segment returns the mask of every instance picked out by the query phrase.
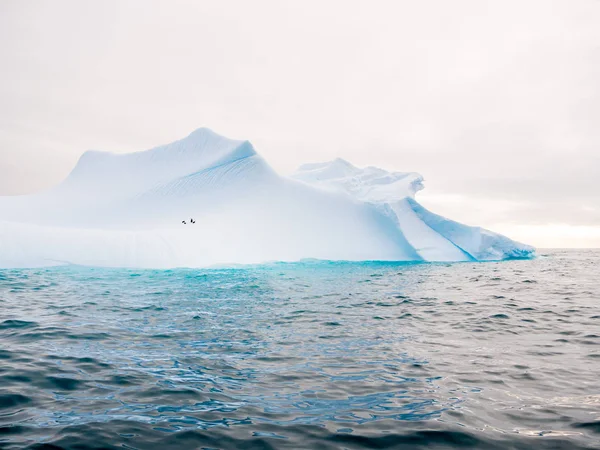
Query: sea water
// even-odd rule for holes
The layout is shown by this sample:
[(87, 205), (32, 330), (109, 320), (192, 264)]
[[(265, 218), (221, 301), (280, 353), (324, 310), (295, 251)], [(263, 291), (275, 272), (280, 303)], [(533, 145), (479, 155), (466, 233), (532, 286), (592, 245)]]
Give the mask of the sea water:
[(308, 261), (233, 268), (167, 270), (163, 271), (74, 267), (0, 271), (0, 448), (133, 448), (137, 449), (232, 448), (600, 448), (600, 251), (542, 251), (537, 259), (486, 263), (420, 264), (369, 262), (360, 263)]

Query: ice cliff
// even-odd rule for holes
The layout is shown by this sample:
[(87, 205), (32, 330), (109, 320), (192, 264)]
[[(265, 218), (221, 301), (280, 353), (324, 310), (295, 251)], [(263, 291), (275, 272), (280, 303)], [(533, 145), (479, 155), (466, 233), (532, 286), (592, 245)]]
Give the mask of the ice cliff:
[[(0, 267), (30, 267), (63, 264), (145, 268), (200, 267), (218, 264), (297, 260), (307, 258), (338, 260), (459, 261), (495, 260), (532, 257), (534, 249), (482, 228), (463, 225), (429, 212), (414, 199), (415, 193), (423, 188), (421, 176), (415, 173), (388, 172), (374, 167), (358, 168), (341, 159), (326, 163), (304, 165), (291, 177), (280, 176), (258, 155), (250, 142), (226, 139), (202, 127), (182, 140), (146, 151), (124, 154), (90, 151), (84, 153), (69, 176), (55, 188), (33, 195), (0, 198)], [(181, 224), (192, 217), (196, 224)]]

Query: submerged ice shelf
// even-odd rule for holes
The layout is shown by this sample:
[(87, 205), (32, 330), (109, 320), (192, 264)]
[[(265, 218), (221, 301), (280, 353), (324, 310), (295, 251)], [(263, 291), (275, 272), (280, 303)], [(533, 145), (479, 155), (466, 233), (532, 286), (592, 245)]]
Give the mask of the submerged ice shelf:
[[(414, 173), (389, 172), (375, 167), (359, 168), (341, 159), (325, 163), (303, 165), (290, 177), (279, 176), (256, 152), (250, 142), (228, 139), (202, 127), (182, 140), (146, 151), (124, 154), (91, 151), (84, 153), (70, 175), (58, 186), (34, 195), (0, 198), (0, 267), (31, 267), (64, 264), (149, 268), (198, 267), (231, 263), (258, 263), (268, 261), (291, 261), (307, 258), (338, 260), (451, 261), (474, 261), (532, 257), (534, 249), (482, 228), (463, 225), (429, 212), (414, 199), (416, 192), (423, 188), (421, 175)], [(196, 218), (196, 224), (181, 225), (182, 218)]]

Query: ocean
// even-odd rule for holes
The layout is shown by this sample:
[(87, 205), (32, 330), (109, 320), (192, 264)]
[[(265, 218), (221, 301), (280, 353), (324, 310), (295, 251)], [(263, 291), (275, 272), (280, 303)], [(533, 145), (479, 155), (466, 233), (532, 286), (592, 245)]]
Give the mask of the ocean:
[(42, 269), (0, 270), (0, 449), (180, 449), (195, 448), (286, 449), (431, 448), (600, 449), (600, 250), (541, 250), (537, 259), (479, 263), (413, 263), (308, 261), (213, 269), (142, 270), (65, 267)]

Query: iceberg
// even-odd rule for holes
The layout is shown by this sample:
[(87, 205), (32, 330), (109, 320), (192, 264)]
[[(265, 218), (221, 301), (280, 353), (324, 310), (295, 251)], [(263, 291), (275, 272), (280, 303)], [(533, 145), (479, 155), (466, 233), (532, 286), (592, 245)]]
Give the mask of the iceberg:
[(389, 172), (375, 167), (359, 168), (341, 159), (325, 163), (303, 165), (290, 177), (278, 175), (257, 152), (249, 141), (227, 139), (206, 128), (200, 128), (181, 140), (145, 151), (123, 154), (95, 151), (85, 152), (67, 178), (54, 188), (33, 195), (0, 197), (0, 268), (37, 267), (67, 264), (112, 267), (152, 268), (199, 267), (228, 264), (247, 264), (271, 261), (295, 261), (308, 258), (329, 260), (444, 261), (480, 261), (533, 257), (534, 249), (482, 228), (463, 225), (432, 213), (415, 201), (415, 194), (423, 188), (423, 178), (417, 173)]

